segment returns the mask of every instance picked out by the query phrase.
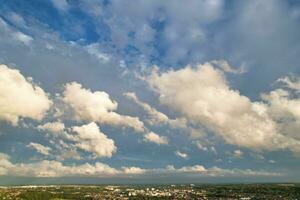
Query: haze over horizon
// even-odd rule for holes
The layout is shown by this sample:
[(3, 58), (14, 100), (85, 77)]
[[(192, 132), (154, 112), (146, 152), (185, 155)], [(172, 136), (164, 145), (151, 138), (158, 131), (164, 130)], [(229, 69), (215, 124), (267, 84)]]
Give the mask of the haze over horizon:
[(123, 1), (119, 0), (52, 0), (6, 1), (2, 0), (0, 6), (0, 185), (71, 183), (81, 184), (115, 183), (195, 183), (300, 182), (300, 176), (300, 2), (293, 0), (255, 0), (251, 1), (209, 0), (172, 1), (146, 0)]

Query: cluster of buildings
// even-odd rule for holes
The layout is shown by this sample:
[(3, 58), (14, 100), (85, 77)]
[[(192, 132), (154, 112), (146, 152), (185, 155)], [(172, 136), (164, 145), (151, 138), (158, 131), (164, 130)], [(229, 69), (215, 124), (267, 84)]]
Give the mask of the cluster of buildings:
[(288, 200), (292, 199), (295, 200), (300, 199), (300, 185), (268, 184), (252, 184), (222, 185), (196, 185), (191, 184), (189, 185), (134, 185), (105, 186), (97, 185), (99, 186), (83, 185), (68, 185), (60, 186), (56, 185), (50, 186), (29, 186), (7, 187), (0, 187), (0, 199), (8, 200), (35, 199), (41, 199), (45, 200), (52, 199), (75, 199), (98, 200), (114, 200), (163, 199), (181, 200), (182, 199), (198, 199), (202, 200), (211, 199), (233, 199), (246, 200), (257, 199)]
[(193, 189), (193, 185), (185, 186), (180, 186), (180, 187), (173, 185), (169, 186), (143, 187), (142, 186), (138, 187), (127, 187), (113, 186), (109, 186), (105, 187), (105, 191), (102, 193), (106, 193), (106, 198), (117, 199), (115, 198), (128, 199), (138, 199), (142, 197), (144, 198), (159, 197), (163, 199), (185, 199), (193, 197), (196, 197), (200, 199), (207, 199), (205, 196), (205, 191), (203, 190), (195, 190)]

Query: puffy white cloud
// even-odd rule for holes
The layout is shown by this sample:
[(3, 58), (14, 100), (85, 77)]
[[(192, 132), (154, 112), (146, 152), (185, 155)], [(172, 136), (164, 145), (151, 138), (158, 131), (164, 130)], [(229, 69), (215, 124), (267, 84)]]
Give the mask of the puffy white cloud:
[(270, 104), (270, 108), (269, 108), (268, 112), (276, 118), (283, 118), (292, 117), (298, 120), (300, 120), (300, 99), (298, 98), (292, 99), (290, 98), (290, 94), (288, 91), (281, 89), (275, 89), (277, 90), (272, 91), (268, 94), (264, 94), (263, 93), (262, 98)]
[(197, 172), (201, 172), (199, 173), (207, 171), (204, 166), (200, 165), (196, 165), (194, 166), (187, 166), (177, 169), (178, 172), (194, 172), (192, 173)]
[(55, 122), (48, 122), (42, 125), (39, 125), (37, 128), (44, 131), (48, 131), (52, 133), (59, 133), (64, 131), (65, 127), (64, 123), (63, 123), (59, 121)]
[(168, 140), (167, 138), (163, 136), (159, 136), (159, 135), (153, 132), (150, 132), (144, 135), (144, 141), (155, 143), (159, 145), (164, 145), (168, 144)]
[(9, 161), (9, 156), (5, 155), (0, 155), (0, 174), (5, 175), (21, 176), (40, 177), (53, 177), (76, 176), (93, 176), (102, 177), (116, 175), (119, 171), (105, 164), (97, 162), (93, 165), (89, 164), (88, 163), (76, 166), (67, 166), (60, 163), (62, 162), (45, 160), (28, 164), (24, 163), (20, 163), (14, 164)]
[(97, 162), (95, 164), (91, 164), (87, 163), (79, 165), (65, 165), (58, 161), (53, 161), (45, 160), (36, 162), (28, 163), (30, 164), (24, 163), (12, 163), (9, 156), (5, 154), (0, 153), (0, 175), (26, 176), (27, 177), (55, 177), (78, 176), (106, 177), (121, 176), (144, 174), (147, 171), (138, 167), (122, 167), (118, 169), (111, 167), (108, 165), (103, 163)]
[[(293, 144), (293, 150), (299, 152), (300, 150), (298, 141), (300, 140), (299, 132), (300, 126), (300, 97), (297, 98), (297, 94), (300, 90), (296, 90), (296, 84), (295, 87), (295, 91), (290, 91), (282, 89), (278, 89), (274, 90), (267, 94), (262, 94), (262, 97), (269, 105), (268, 113), (274, 118), (278, 125), (278, 130), (284, 135), (290, 139), (289, 143)], [(291, 84), (295, 84), (292, 81)]]
[(93, 154), (93, 158), (102, 157), (110, 157), (116, 152), (117, 148), (115, 145), (113, 140), (109, 138), (103, 133), (95, 122), (92, 122), (88, 124), (80, 126), (74, 126), (67, 129), (63, 123), (58, 121), (59, 122), (49, 122), (45, 124), (38, 126), (38, 129), (50, 132), (46, 136), (51, 138), (50, 142), (51, 142), (60, 153), (57, 157), (60, 160), (68, 159), (70, 158), (77, 159), (77, 160), (82, 158), (76, 150), (80, 149)]
[(29, 78), (26, 79), (20, 72), (20, 70), (12, 69), (5, 65), (0, 65), (0, 119), (5, 120), (13, 124), (13, 125), (17, 125), (20, 117), (26, 118), (30, 118), (36, 120), (41, 120), (44, 116), (52, 104), (51, 100), (49, 100), (48, 95), (38, 86)]
[(192, 120), (203, 124), (222, 136), (228, 143), (249, 147), (269, 148), (273, 143), (269, 139), (275, 135), (276, 131), (275, 123), (270, 119), (265, 112), (265, 105), (257, 103), (252, 103), (247, 97), (240, 95), (238, 91), (230, 89), (223, 74), (220, 70), (214, 68), (209, 62), (203, 65), (199, 65), (195, 68), (188, 66), (180, 70), (166, 72), (160, 75), (156, 73), (152, 74), (148, 79), (150, 85), (160, 93), (160, 101), (165, 104), (182, 113)]
[(35, 162), (29, 164), (25, 163), (12, 163), (9, 156), (5, 154), (0, 153), (0, 175), (26, 176), (27, 177), (65, 177), (69, 176), (106, 177), (128, 177), (128, 175), (133, 176), (131, 175), (139, 176), (163, 174), (163, 175), (172, 174), (190, 174), (202, 176), (234, 176), (238, 177), (247, 176), (280, 176), (284, 174), (276, 172), (257, 171), (249, 169), (224, 169), (217, 167), (206, 168), (201, 165), (188, 166), (184, 166), (180, 168), (175, 168), (174, 166), (170, 165), (165, 168), (144, 169), (137, 167), (122, 167), (119, 169), (114, 168), (102, 163), (98, 162), (94, 164), (85, 163), (85, 164), (69, 166), (57, 161), (52, 161), (46, 160)]
[[(160, 102), (181, 113), (189, 119), (196, 123), (200, 123), (220, 136), (224, 138), (227, 143), (250, 148), (257, 150), (274, 150), (287, 148), (297, 152), (299, 150), (295, 147), (300, 144), (299, 141), (286, 137), (278, 131), (278, 125), (269, 113), (269, 105), (262, 102), (253, 102), (247, 97), (242, 95), (236, 90), (231, 89), (222, 71), (213, 67), (212, 63), (206, 63), (193, 68), (189, 66), (176, 71), (171, 70), (163, 73), (153, 72), (147, 79), (152, 88), (160, 94)], [(297, 107), (294, 112), (297, 112)]]
[(39, 153), (45, 155), (49, 155), (49, 151), (51, 151), (51, 148), (49, 147), (47, 147), (41, 144), (37, 143), (35, 143), (31, 142), (31, 143), (26, 146), (26, 147), (34, 149)]
[(138, 167), (123, 167), (122, 170), (123, 170), (125, 174), (142, 174), (146, 172), (146, 170)]
[(176, 150), (175, 155), (181, 158), (187, 159), (188, 158), (188, 154), (178, 151), (177, 152)]
[(79, 120), (92, 121), (109, 124), (111, 125), (125, 127), (130, 127), (139, 132), (144, 132), (144, 127), (143, 123), (137, 117), (133, 117), (125, 115), (121, 115), (115, 112), (118, 106), (117, 102), (110, 99), (109, 95), (105, 92), (101, 91), (97, 91), (93, 92), (88, 89), (83, 88), (79, 83), (73, 82), (65, 85), (65, 89), (62, 98), (65, 103), (73, 110), (75, 119)]
[(86, 125), (80, 126), (73, 126), (72, 131), (77, 133), (74, 138), (76, 142), (75, 146), (85, 151), (94, 153), (97, 157), (111, 157), (113, 153), (115, 153), (117, 149), (117, 148), (114, 144), (113, 140), (108, 138), (105, 134), (101, 132), (100, 128), (98, 127), (96, 123), (93, 122)]

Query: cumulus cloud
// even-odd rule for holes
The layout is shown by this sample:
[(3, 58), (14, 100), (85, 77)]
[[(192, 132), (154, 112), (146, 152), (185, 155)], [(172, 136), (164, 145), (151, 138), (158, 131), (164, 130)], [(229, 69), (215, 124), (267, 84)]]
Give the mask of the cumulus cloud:
[(65, 165), (60, 162), (56, 161), (42, 160), (44, 161), (35, 162), (27, 164), (25, 163), (19, 163), (15, 164), (11, 163), (9, 156), (4, 154), (0, 154), (0, 174), (3, 175), (24, 176), (29, 177), (54, 177), (77, 176), (93, 176), (102, 177), (111, 176), (117, 174), (118, 170), (111, 167), (103, 163), (97, 162), (93, 165), (86, 163), (81, 165), (75, 166), (69, 166)]
[(175, 155), (181, 158), (186, 159), (188, 158), (188, 154), (178, 151), (177, 152), (176, 150)]
[(48, 131), (52, 133), (59, 133), (64, 131), (65, 127), (64, 123), (63, 123), (59, 121), (55, 122), (48, 122), (42, 125), (40, 125), (37, 127), (39, 130)]
[[(300, 98), (296, 96), (300, 90), (297, 90), (297, 87), (294, 87), (292, 92), (284, 89), (277, 89), (272, 91), (268, 93), (262, 94), (262, 98), (269, 104), (268, 114), (269, 113), (277, 123), (279, 131), (286, 136), (290, 138), (290, 143), (294, 143), (293, 147), (294, 151), (300, 151), (299, 145), (293, 140), (299, 141), (300, 137), (298, 133), (300, 128)], [(296, 86), (296, 83), (292, 82), (290, 83)]]
[(51, 150), (51, 148), (49, 147), (47, 147), (41, 144), (37, 143), (34, 143), (32, 142), (25, 147), (27, 147), (35, 150), (39, 153), (45, 155), (49, 155), (49, 153)]
[(122, 170), (123, 170), (125, 174), (142, 174), (146, 172), (146, 170), (138, 167), (123, 167)]
[(102, 157), (110, 157), (118, 150), (113, 140), (109, 138), (103, 133), (95, 122), (91, 122), (91, 123), (80, 126), (66, 127), (63, 123), (58, 121), (59, 122), (49, 122), (42, 125), (38, 126), (38, 129), (51, 133), (46, 135), (48, 137), (52, 139), (50, 141), (60, 153), (57, 157), (60, 160), (62, 160), (70, 158), (77, 159), (77, 160), (82, 158), (77, 151), (79, 149), (92, 154), (93, 158)]
[(106, 164), (99, 162), (94, 163), (96, 164), (91, 164), (87, 163), (79, 165), (64, 165), (62, 162), (45, 160), (36, 162), (28, 163), (11, 163), (9, 155), (0, 153), (0, 175), (26, 176), (27, 177), (65, 177), (76, 176), (99, 177), (112, 177), (117, 176), (138, 175), (142, 174), (147, 171), (143, 169), (138, 167), (121, 167), (120, 169), (114, 168)]
[(50, 107), (52, 105), (52, 101), (49, 99), (47, 94), (39, 86), (32, 82), (31, 78), (26, 78), (21, 74), (19, 70), (12, 69), (5, 65), (0, 65), (0, 119), (7, 121), (13, 124), (13, 125), (17, 125), (20, 118), (30, 118), (36, 120), (41, 120), (45, 115), (47, 111)]
[(202, 176), (235, 176), (239, 177), (244, 176), (280, 176), (283, 174), (275, 172), (257, 171), (249, 169), (224, 169), (217, 167), (206, 168), (201, 165), (188, 166), (184, 166), (180, 168), (175, 168), (174, 166), (170, 165), (165, 168), (144, 169), (137, 167), (121, 167), (120, 169), (114, 168), (106, 164), (98, 162), (91, 164), (87, 163), (79, 165), (64, 165), (63, 163), (56, 161), (52, 161), (46, 160), (35, 162), (29, 164), (25, 163), (11, 163), (9, 155), (0, 153), (0, 175), (26, 176), (27, 177), (67, 177), (74, 176), (97, 177), (128, 177), (128, 175), (143, 176), (149, 175), (151, 176), (161, 174), (167, 175), (170, 174), (190, 174)]
[(258, 149), (274, 150), (286, 148), (296, 151), (296, 146), (299, 145), (299, 141), (293, 140), (282, 135), (278, 130), (277, 124), (270, 115), (268, 111), (269, 105), (262, 102), (253, 102), (247, 97), (242, 95), (236, 90), (231, 89), (222, 71), (213, 67), (212, 63), (206, 63), (193, 68), (189, 66), (176, 71), (173, 70), (162, 73), (154, 72), (146, 79), (152, 88), (160, 94), (160, 102), (181, 113), (194, 122), (202, 124), (223, 138), (227, 143), (259, 150)]
[(200, 165), (196, 165), (194, 166), (187, 166), (177, 169), (177, 171), (182, 172), (201, 172), (199, 173), (207, 171), (204, 166)]
[(133, 117), (125, 115), (121, 115), (115, 112), (118, 106), (117, 102), (110, 99), (110, 97), (107, 93), (102, 91), (98, 91), (92, 92), (91, 90), (83, 88), (81, 84), (74, 82), (65, 85), (65, 90), (64, 90), (62, 99), (66, 105), (70, 107), (74, 113), (74, 116), (76, 120), (92, 121), (109, 124), (114, 126), (127, 127), (133, 128), (135, 131), (142, 132), (144, 131), (144, 127), (143, 123), (137, 117)]
[(145, 141), (158, 144), (159, 145), (164, 145), (168, 144), (168, 140), (167, 138), (163, 136), (159, 136), (159, 135), (153, 132), (150, 132), (144, 135), (144, 141)]
[(76, 142), (75, 146), (85, 151), (93, 153), (98, 157), (111, 157), (113, 153), (115, 153), (117, 149), (115, 145), (113, 140), (108, 138), (105, 134), (101, 132), (100, 128), (98, 127), (96, 123), (93, 122), (82, 126), (76, 126), (72, 127), (72, 131), (76, 133), (74, 140)]

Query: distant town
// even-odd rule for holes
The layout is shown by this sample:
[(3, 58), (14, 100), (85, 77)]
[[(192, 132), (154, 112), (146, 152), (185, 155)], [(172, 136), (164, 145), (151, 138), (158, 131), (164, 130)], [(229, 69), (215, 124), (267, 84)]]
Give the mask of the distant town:
[(184, 199), (236, 199), (243, 200), (266, 199), (275, 200), (279, 199), (294, 200), (300, 199), (300, 184), (249, 184), (219, 185), (204, 185), (187, 184), (183, 185), (106, 185), (50, 185), (46, 186), (38, 185), (0, 187), (0, 199), (7, 200), (59, 200), (66, 199), (95, 200), (109, 199), (107, 200), (146, 199), (173, 199), (177, 200)]

